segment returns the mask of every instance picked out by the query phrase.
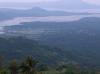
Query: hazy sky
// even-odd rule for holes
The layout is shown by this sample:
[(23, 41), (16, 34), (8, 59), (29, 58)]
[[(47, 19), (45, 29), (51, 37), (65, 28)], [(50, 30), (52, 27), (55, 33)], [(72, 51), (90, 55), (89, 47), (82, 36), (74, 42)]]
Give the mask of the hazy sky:
[(40, 7), (52, 9), (67, 9), (65, 10), (70, 9), (99, 9), (100, 7), (100, 0), (0, 0), (0, 7), (5, 7), (20, 8), (25, 8)]

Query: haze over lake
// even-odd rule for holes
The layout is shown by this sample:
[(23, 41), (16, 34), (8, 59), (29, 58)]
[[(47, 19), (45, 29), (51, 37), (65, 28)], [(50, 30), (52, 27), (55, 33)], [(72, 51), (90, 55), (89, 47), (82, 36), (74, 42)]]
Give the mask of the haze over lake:
[(68, 22), (80, 20), (81, 18), (90, 17), (100, 17), (100, 14), (95, 14), (91, 15), (79, 15), (65, 16), (55, 16), (41, 17), (19, 17), (12, 19), (1, 21), (0, 22), (0, 32), (2, 35), (3, 31), (3, 27), (6, 26), (19, 25), (21, 25), (22, 22), (34, 22), (38, 21), (43, 22)]
[(80, 20), (81, 18), (88, 17), (100, 17), (100, 14), (96, 14), (92, 15), (79, 15), (65, 16), (55, 16), (41, 17), (19, 17), (12, 19), (1, 21), (0, 22), (0, 26), (5, 26), (18, 25), (23, 22), (34, 22), (38, 21), (43, 22), (67, 22)]

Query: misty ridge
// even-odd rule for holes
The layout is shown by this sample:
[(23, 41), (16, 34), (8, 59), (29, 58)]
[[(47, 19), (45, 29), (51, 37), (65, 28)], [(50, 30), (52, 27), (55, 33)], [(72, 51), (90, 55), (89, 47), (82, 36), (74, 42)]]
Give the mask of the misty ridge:
[[(35, 17), (39, 17), (52, 16), (64, 16), (73, 15), (77, 14), (75, 15), (80, 14), (88, 14), (86, 13), (76, 13), (61, 11), (48, 11), (39, 7), (35, 7), (31, 9), (22, 10), (24, 9), (20, 10), (22, 9), (8, 9), (10, 8), (6, 9), (8, 8), (2, 8), (0, 9), (1, 17), (0, 19), (3, 20), (8, 18), (9, 19), (16, 17), (33, 17), (31, 16)], [(3, 16), (3, 17), (2, 18), (2, 16)]]
[(40, 17), (53, 16), (66, 16), (79, 15), (87, 15), (96, 14), (100, 14), (95, 12), (94, 13), (88, 12), (90, 13), (86, 12), (70, 12), (58, 10), (48, 10), (38, 7), (34, 7), (30, 9), (19, 9), (5, 8), (0, 8), (0, 17), (1, 15), (0, 20), (13, 19), (11, 18), (22, 17)]
[(0, 26), (4, 26), (17, 25), (23, 22), (31, 22), (35, 21), (50, 22), (65, 22), (76, 21), (82, 18), (89, 17), (100, 17), (99, 13), (95, 12), (94, 13), (92, 12), (93, 13), (89, 12), (90, 13), (86, 12), (70, 12), (58, 10), (48, 10), (38, 7), (34, 7), (30, 9), (20, 9), (6, 8), (0, 8), (0, 17), (1, 15), (0, 20), (0, 24), (1, 24)]

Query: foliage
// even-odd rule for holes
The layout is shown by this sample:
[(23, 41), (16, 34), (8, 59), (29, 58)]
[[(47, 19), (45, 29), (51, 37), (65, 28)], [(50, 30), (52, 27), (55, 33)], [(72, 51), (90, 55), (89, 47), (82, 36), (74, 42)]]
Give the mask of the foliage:
[(49, 68), (48, 66), (41, 63), (35, 59), (34, 60), (32, 56), (29, 56), (24, 59), (26, 60), (24, 60), (20, 63), (18, 63), (15, 59), (11, 61), (11, 64), (10, 62), (8, 69), (6, 64), (6, 66), (1, 68), (0, 70), (0, 74), (99, 74), (100, 73), (99, 70), (95, 70), (91, 69), (92, 70), (88, 69), (86, 70), (80, 67), (79, 65), (65, 64), (58, 66), (60, 65), (56, 66), (58, 68), (51, 67), (53, 68)]

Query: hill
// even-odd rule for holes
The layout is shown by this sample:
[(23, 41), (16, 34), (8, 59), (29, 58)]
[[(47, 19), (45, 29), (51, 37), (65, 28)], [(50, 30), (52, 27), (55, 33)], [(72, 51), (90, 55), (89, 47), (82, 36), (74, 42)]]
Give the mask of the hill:
[(69, 58), (65, 58), (62, 50), (58, 48), (54, 47), (50, 47), (46, 45), (42, 45), (37, 42), (33, 40), (22, 37), (12, 37), (10, 38), (0, 38), (0, 57), (3, 57), (3, 60), (6, 62), (8, 62), (14, 59), (18, 59), (16, 60), (20, 61), (24, 60), (22, 59), (28, 56), (32, 56), (37, 59), (43, 63), (50, 65), (50, 64), (54, 64), (56, 65), (58, 63), (65, 62), (69, 62), (67, 61), (68, 59)]
[(84, 18), (78, 21), (68, 22), (34, 22), (22, 23), (22, 25), (11, 26), (9, 27), (5, 27), (5, 32), (7, 36), (8, 33), (8, 36), (15, 36), (13, 35), (20, 36), (25, 36), (31, 39), (35, 39), (36, 40), (42, 44), (44, 44), (55, 47), (61, 48), (63, 52), (60, 53), (59, 49), (58, 51), (60, 54), (59, 56), (63, 56), (61, 55), (62, 53), (64, 58), (68, 57), (71, 61), (72, 60), (83, 65), (94, 66), (99, 66), (100, 64), (100, 44), (99, 46), (100, 42), (100, 28), (99, 30), (100, 24), (99, 25), (100, 21), (100, 18), (92, 17), (90, 18)]
[(72, 12), (58, 11), (52, 11), (40, 8), (41, 7), (33, 7), (35, 8), (25, 10), (17, 9), (4, 8), (0, 8), (0, 20), (5, 20), (12, 19), (18, 17), (39, 17), (52, 16), (63, 16), (76, 15), (86, 15), (91, 13), (76, 13)]

